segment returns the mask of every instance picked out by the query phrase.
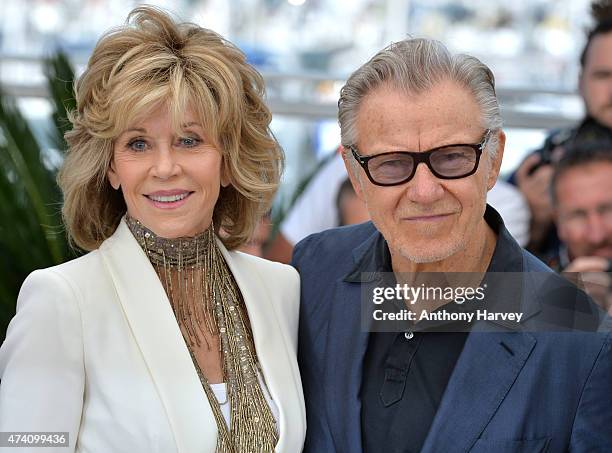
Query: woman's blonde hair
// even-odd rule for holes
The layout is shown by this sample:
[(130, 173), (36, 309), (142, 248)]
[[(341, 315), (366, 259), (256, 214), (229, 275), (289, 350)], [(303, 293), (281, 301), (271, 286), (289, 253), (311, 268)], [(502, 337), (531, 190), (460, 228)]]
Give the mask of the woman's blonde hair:
[(223, 242), (229, 249), (236, 248), (248, 240), (261, 216), (268, 210), (279, 183), (283, 165), (283, 152), (269, 129), (271, 114), (263, 101), (264, 89), (262, 76), (247, 63), (244, 53), (214, 32), (190, 23), (177, 23), (166, 13), (154, 7), (137, 7), (129, 14), (126, 24), (105, 34), (96, 45), (85, 71), (75, 84), (77, 109), (69, 114), (73, 129), (65, 134), (69, 149), (57, 180), (64, 194), (63, 217), (71, 242), (84, 250), (93, 250), (114, 232), (126, 208), (121, 192), (113, 189), (107, 179), (107, 172), (113, 156), (113, 142), (130, 124), (152, 108), (164, 102), (168, 103), (174, 128), (179, 126), (184, 112), (191, 107), (223, 157), (224, 168), (231, 184), (222, 188), (213, 215), (214, 226), (224, 229)]

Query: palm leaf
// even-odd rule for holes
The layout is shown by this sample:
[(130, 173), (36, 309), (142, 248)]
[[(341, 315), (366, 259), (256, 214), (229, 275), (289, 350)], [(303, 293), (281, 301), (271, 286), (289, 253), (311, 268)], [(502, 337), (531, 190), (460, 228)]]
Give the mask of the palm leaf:
[(53, 208), (60, 200), (60, 194), (55, 182), (53, 172), (44, 166), (42, 152), (28, 124), (16, 107), (13, 100), (7, 98), (0, 93), (0, 125), (5, 141), (5, 147), (10, 165), (9, 169), (13, 171), (18, 179), (22, 183), (47, 245), (51, 257), (54, 263), (61, 263), (64, 258), (61, 239), (57, 237), (57, 230), (52, 229), (60, 221), (59, 213)]
[(76, 109), (76, 102), (73, 91), (73, 83), (75, 76), (73, 70), (67, 57), (62, 51), (54, 56), (46, 60), (45, 71), (47, 78), (47, 84), (48, 88), (54, 108), (52, 118), (55, 125), (53, 140), (58, 150), (62, 151), (67, 148), (64, 138), (64, 134), (70, 129), (71, 125), (67, 117), (67, 112)]
[[(18, 291), (25, 277), (35, 269), (47, 267), (63, 262), (71, 256), (63, 230), (60, 211), (61, 193), (55, 181), (56, 169), (45, 164), (45, 152), (37, 141), (28, 123), (16, 106), (14, 99), (8, 97), (0, 89), (0, 338), (4, 337), (5, 328), (14, 313)], [(73, 72), (65, 56), (59, 55), (46, 61), (49, 91), (54, 111), (52, 116), (56, 129), (51, 135), (58, 150), (63, 151), (66, 147), (63, 136), (69, 126), (66, 110), (75, 107), (71, 91)]]
[(6, 169), (0, 173), (0, 220), (0, 233), (1, 241), (12, 258), (13, 263), (16, 268), (29, 268), (33, 266), (40, 266), (50, 262), (52, 258), (48, 251), (38, 222), (20, 181), (13, 172), (8, 171), (8, 164), (1, 162), (6, 159), (8, 152), (4, 147), (0, 147), (0, 154), (4, 159), (0, 158), (0, 168)]

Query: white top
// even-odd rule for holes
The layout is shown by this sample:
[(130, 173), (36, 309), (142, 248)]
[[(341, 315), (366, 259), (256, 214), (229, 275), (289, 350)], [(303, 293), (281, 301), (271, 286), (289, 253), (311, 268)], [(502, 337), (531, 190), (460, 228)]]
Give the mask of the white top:
[[(217, 383), (215, 384), (209, 384), (211, 389), (220, 405), (221, 411), (227, 426), (230, 427), (231, 418), (230, 407), (227, 392), (227, 383)], [(258, 375), (259, 382), (267, 402), (271, 410), (273, 416), (276, 422), (277, 432), (280, 436), (279, 423), (279, 409), (269, 393), (268, 389), (260, 375)]]

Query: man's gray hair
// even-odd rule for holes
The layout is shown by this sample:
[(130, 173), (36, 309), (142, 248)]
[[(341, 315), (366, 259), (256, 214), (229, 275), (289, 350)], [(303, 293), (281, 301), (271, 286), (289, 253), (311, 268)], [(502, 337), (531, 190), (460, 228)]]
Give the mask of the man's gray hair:
[[(468, 89), (473, 95), (481, 110), (481, 120), (483, 128), (494, 130), (501, 128), (502, 122), (498, 101), (496, 96), (494, 76), (490, 69), (477, 58), (463, 54), (454, 55), (440, 42), (432, 39), (410, 38), (390, 45), (376, 54), (373, 58), (356, 70), (349, 78), (340, 93), (338, 117), (341, 131), (341, 141), (346, 150), (357, 143), (358, 135), (356, 119), (360, 104), (366, 95), (376, 88), (386, 84), (412, 95), (417, 95), (430, 90), (438, 83), (444, 80), (454, 81)], [(497, 135), (493, 134), (488, 144), (489, 152), (494, 155), (497, 150)]]

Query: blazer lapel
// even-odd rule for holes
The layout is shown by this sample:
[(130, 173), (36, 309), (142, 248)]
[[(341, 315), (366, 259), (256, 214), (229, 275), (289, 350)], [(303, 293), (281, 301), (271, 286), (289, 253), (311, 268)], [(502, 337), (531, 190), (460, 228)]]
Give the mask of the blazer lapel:
[(118, 297), (135, 339), (138, 344), (164, 406), (175, 437), (178, 452), (212, 452), (216, 449), (217, 433), (215, 419), (164, 290), (151, 264), (122, 219), (115, 234), (101, 245), (100, 251), (115, 286)]
[[(360, 395), (363, 361), (368, 345), (371, 316), (367, 313), (362, 316), (362, 299), (365, 284), (374, 284), (381, 281), (380, 271), (384, 271), (372, 253), (373, 248), (379, 246), (378, 242), (383, 240), (381, 235), (376, 231), (366, 241), (354, 250), (353, 255), (355, 266), (349, 273), (337, 281), (329, 300), (331, 306), (326, 351), (325, 388), (329, 424), (337, 451), (345, 453), (362, 453), (361, 418), (361, 404)], [(363, 306), (371, 307), (371, 303)]]
[(337, 282), (335, 293), (331, 295), (332, 305), (330, 315), (328, 336), (326, 352), (326, 369), (325, 373), (327, 412), (333, 439), (338, 452), (349, 453), (361, 453), (362, 449), (361, 440), (361, 403), (359, 395), (361, 383), (363, 359), (367, 346), (369, 334), (361, 330), (361, 313), (360, 309), (361, 285), (357, 283), (348, 283), (341, 280)]
[(258, 359), (270, 394), (279, 409), (279, 429), (280, 435), (275, 451), (280, 452), (289, 452), (298, 451), (302, 448), (303, 440), (301, 436), (291, 435), (296, 431), (291, 426), (298, 426), (298, 420), (302, 419), (301, 426), (305, 426), (306, 422), (300, 403), (303, 399), (301, 382), (297, 368), (290, 365), (296, 361), (295, 353), (292, 349), (285, 327), (279, 321), (273, 305), (269, 302), (274, 295), (268, 292), (268, 288), (263, 279), (259, 276), (257, 267), (251, 264), (251, 258), (245, 259), (240, 253), (228, 252), (222, 243), (218, 241), (219, 246), (239, 287), (247, 309), (252, 330)]
[(472, 447), (507, 394), (527, 360), (536, 343), (536, 338), (532, 334), (511, 332), (505, 333), (481, 332), (470, 334), (450, 379), (442, 401), (422, 450), (424, 453), (443, 451), (467, 451)]

